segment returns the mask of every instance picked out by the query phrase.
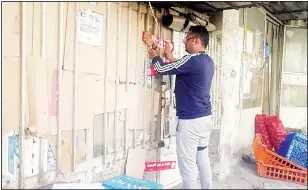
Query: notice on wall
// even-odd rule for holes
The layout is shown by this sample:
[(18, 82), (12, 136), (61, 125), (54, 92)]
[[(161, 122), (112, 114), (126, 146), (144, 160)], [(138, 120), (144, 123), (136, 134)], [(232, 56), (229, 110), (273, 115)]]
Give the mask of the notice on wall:
[(79, 9), (78, 12), (78, 21), (77, 38), (78, 42), (85, 43), (94, 46), (100, 47), (102, 43), (102, 28), (103, 16), (88, 9)]
[(176, 165), (176, 161), (163, 161), (161, 162), (147, 162), (145, 163), (145, 167), (144, 171), (146, 172), (157, 171), (173, 169), (175, 169)]
[(8, 139), (8, 171), (12, 174), (14, 175), (16, 170), (17, 170), (17, 166), (19, 159), (19, 141), (18, 136), (9, 136)]
[(251, 31), (247, 30), (246, 33), (246, 53), (251, 54), (253, 54), (254, 46), (254, 33)]
[(253, 76), (252, 72), (246, 72), (244, 80), (243, 89), (243, 93), (245, 94), (249, 94), (251, 91), (251, 81), (253, 77)]

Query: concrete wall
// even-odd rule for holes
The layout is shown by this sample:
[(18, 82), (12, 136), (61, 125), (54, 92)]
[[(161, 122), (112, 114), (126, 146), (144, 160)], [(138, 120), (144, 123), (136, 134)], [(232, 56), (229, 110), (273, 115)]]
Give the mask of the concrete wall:
[[(256, 8), (251, 8), (244, 10), (229, 10), (223, 11), (222, 30), (222, 76), (221, 93), (222, 97), (221, 104), (221, 118), (219, 148), (219, 156), (220, 162), (218, 168), (219, 173), (218, 178), (222, 180), (232, 172), (232, 166), (240, 160), (238, 153), (250, 147), (253, 141), (254, 135), (254, 119), (256, 114), (262, 113), (263, 85), (264, 48), (265, 24), (265, 15)], [(248, 32), (253, 33), (253, 38), (249, 40)], [(250, 43), (253, 44), (250, 52)]]
[(219, 146), (220, 162), (220, 178), (223, 178), (230, 173), (232, 159), (233, 149), (233, 136), (237, 134), (238, 128), (240, 109), (239, 105), (240, 101), (239, 91), (240, 87), (241, 63), (238, 51), (239, 37), (239, 10), (228, 10), (223, 12), (222, 39), (222, 58), (221, 73), (222, 77), (221, 84), (221, 115), (220, 120), (221, 124), (220, 129), (220, 142)]

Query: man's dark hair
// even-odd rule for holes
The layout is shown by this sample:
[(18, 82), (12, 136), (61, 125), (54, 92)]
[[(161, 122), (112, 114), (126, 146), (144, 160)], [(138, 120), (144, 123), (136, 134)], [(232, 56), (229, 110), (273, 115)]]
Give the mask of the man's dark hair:
[(198, 37), (199, 37), (202, 43), (205, 48), (208, 46), (209, 40), (209, 34), (205, 26), (199, 25), (195, 26), (191, 26), (189, 29), (189, 30), (192, 34), (193, 36)]

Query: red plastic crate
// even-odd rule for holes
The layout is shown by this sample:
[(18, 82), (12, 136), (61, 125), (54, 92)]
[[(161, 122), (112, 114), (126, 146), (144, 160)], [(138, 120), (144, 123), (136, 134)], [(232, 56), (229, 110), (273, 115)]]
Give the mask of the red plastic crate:
[(283, 157), (267, 149), (265, 145), (263, 143), (261, 134), (256, 134), (256, 136), (253, 143), (253, 149), (254, 153), (257, 163), (257, 173), (259, 176), (286, 181), (292, 182), (304, 185), (307, 185), (307, 169), (298, 165)]
[(261, 162), (257, 162), (257, 174), (260, 176), (272, 179), (276, 179), (280, 180), (285, 181), (296, 183), (307, 186), (307, 171), (300, 170), (296, 169), (291, 169), (286, 167), (282, 167), (266, 164), (265, 164)]

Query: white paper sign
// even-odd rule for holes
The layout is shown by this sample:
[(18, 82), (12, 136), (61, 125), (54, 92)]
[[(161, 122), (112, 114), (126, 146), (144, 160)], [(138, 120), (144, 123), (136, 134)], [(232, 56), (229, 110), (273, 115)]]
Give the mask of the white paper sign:
[(246, 34), (247, 35), (246, 38), (246, 53), (253, 54), (254, 44), (254, 33), (249, 31), (247, 31)]
[(102, 42), (102, 28), (103, 16), (88, 9), (79, 9), (78, 12), (78, 21), (77, 38), (78, 42), (85, 43), (90, 44), (88, 45), (96, 46), (100, 47)]
[(246, 94), (250, 93), (251, 89), (251, 81), (253, 76), (252, 72), (246, 72), (246, 75), (244, 79), (244, 87), (243, 91), (245, 95)]

